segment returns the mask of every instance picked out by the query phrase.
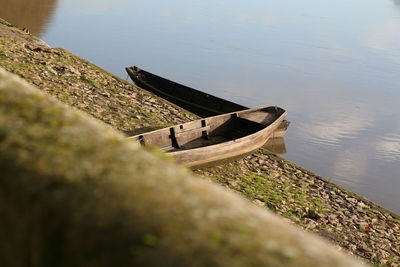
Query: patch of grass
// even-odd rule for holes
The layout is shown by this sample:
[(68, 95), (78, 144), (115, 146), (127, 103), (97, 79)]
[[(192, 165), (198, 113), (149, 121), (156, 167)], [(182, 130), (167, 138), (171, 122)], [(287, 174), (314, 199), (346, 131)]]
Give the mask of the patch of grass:
[(93, 81), (89, 79), (84, 76), (80, 76), (80, 81), (81, 81), (88, 84), (92, 86), (96, 86), (95, 85), (94, 81)]
[[(245, 171), (243, 174), (243, 169), (236, 163), (227, 164), (222, 167), (207, 169), (211, 174), (207, 173), (207, 176), (212, 178), (212, 180), (218, 183), (227, 185), (230, 188), (241, 193), (251, 200), (258, 200), (264, 202), (269, 209), (275, 211), (281, 211), (283, 216), (289, 218), (294, 216), (300, 218), (304, 215), (304, 211), (306, 207), (319, 213), (326, 213), (330, 211), (325, 199), (311, 197), (308, 193), (308, 185), (299, 181), (299, 183), (285, 175), (282, 180), (275, 177), (269, 176), (267, 171), (260, 174), (250, 171)], [(280, 207), (284, 207), (286, 210), (280, 210)]]
[(4, 53), (0, 52), (0, 59), (8, 59), (8, 55), (7, 57)]
[(112, 87), (109, 87), (108, 90), (112, 92), (114, 94), (120, 93), (119, 92), (116, 88)]
[(394, 223), (399, 224), (400, 224), (400, 220), (393, 218), (388, 218), (387, 220)]
[(388, 257), (387, 259), (386, 257), (387, 262), (386, 264), (378, 263), (374, 263), (373, 267), (374, 266), (378, 267), (391, 266), (396, 266), (400, 264), (400, 260), (397, 260), (392, 257)]
[(25, 63), (18, 63), (17, 65), (18, 67), (23, 69), (27, 69), (31, 67), (31, 64)]

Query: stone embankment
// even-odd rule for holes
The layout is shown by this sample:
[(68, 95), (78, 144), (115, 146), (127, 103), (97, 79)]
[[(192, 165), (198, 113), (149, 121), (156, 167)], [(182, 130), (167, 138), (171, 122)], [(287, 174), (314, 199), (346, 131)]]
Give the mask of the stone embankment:
[(397, 215), (379, 207), (375, 204), (330, 182), (319, 176), (264, 150), (260, 150), (239, 161), (212, 168), (196, 170), (197, 173), (202, 174), (219, 183), (233, 190), (241, 193), (258, 205), (270, 209), (306, 230), (320, 235), (331, 241), (340, 250), (344, 250), (348, 253), (356, 255), (378, 265), (398, 266), (399, 262), (400, 242), (400, 223)]
[[(354, 254), (378, 266), (400, 266), (400, 222), (398, 216), (360, 197), (337, 186), (316, 175), (262, 149), (241, 160), (219, 166), (195, 170), (196, 173), (241, 194), (256, 204), (283, 216), (307, 231), (314, 232), (336, 244), (338, 248), (350, 254)], [(0, 21), (0, 66), (18, 75), (48, 94), (75, 108), (81, 110), (123, 132), (133, 134), (183, 122), (196, 118), (195, 116), (103, 70), (63, 49), (49, 47), (36, 38)]]

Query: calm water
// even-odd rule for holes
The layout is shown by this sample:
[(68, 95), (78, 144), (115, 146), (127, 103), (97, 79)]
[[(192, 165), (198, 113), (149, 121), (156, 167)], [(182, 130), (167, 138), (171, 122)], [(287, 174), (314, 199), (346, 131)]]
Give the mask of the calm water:
[(253, 107), (265, 105), (278, 105), (287, 109), (292, 123), (286, 138), (286, 158), (327, 177), (331, 177), (333, 181), (395, 211), (400, 211), (400, 0), (351, 0), (345, 1), (321, 0), (255, 0), (251, 1), (239, 0), (146, 1), (124, 0), (30, 0), (28, 5), (24, 0), (1, 0), (0, 16), (22, 27), (33, 27), (36, 34), (53, 46), (66, 48), (116, 74), (125, 78), (124, 66), (134, 65), (204, 91)]

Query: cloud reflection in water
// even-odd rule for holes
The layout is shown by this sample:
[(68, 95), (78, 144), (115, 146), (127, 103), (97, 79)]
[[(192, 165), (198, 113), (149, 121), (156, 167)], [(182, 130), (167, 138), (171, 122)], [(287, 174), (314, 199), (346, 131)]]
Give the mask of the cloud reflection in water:
[(388, 135), (383, 138), (383, 140), (379, 141), (376, 146), (377, 154), (378, 159), (394, 162), (396, 161), (400, 161), (400, 134), (391, 134), (393, 135)]

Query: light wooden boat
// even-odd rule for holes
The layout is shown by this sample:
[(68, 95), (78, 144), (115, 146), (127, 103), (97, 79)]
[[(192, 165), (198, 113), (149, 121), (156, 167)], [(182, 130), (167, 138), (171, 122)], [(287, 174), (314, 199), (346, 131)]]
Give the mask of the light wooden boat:
[(173, 157), (176, 161), (188, 166), (197, 166), (207, 164), (213, 162), (236, 157), (250, 152), (259, 148), (264, 145), (283, 121), (288, 112), (278, 107), (263, 107), (261, 108), (249, 109), (206, 118), (170, 127), (161, 129), (130, 137), (128, 138), (143, 145), (156, 146)]
[[(200, 91), (161, 77), (141, 69), (135, 66), (126, 68), (127, 73), (138, 86), (151, 92), (201, 117), (207, 117), (239, 111), (245, 110), (249, 108), (209, 94)], [(290, 122), (285, 120), (275, 131), (275, 137), (283, 136), (286, 132)]]

